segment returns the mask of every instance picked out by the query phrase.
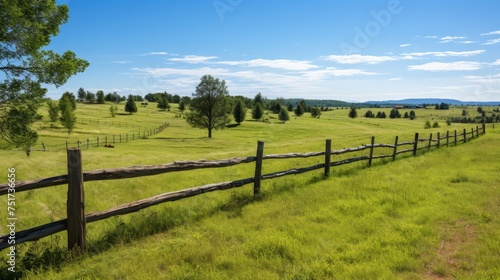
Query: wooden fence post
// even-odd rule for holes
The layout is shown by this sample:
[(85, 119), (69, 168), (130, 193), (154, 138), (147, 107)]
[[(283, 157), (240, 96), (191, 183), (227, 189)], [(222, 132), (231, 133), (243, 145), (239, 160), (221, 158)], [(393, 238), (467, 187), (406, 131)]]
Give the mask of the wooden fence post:
[(414, 143), (413, 150), (413, 156), (416, 156), (417, 153), (418, 141), (419, 134), (417, 133), (415, 133)]
[(119, 137), (119, 141), (121, 144), (122, 140), (122, 137), (120, 132)]
[(474, 128), (471, 128), (471, 139), (474, 138)]
[(83, 177), (81, 155), (81, 151), (78, 149), (67, 150), (68, 180), (67, 207), (67, 224), (68, 246), (68, 251), (76, 248), (84, 252), (86, 249), (86, 242), (85, 238), (86, 232), (86, 222), (84, 208), (84, 192)]
[(457, 132), (458, 131), (454, 130), (454, 144), (456, 147), (457, 143)]
[(440, 132), (437, 132), (437, 148), (440, 148), (440, 140), (441, 140), (440, 136)]
[(331, 139), (327, 139), (326, 141), (325, 154), (325, 161), (324, 176), (327, 177), (329, 176), (330, 172), (331, 154)]
[[(486, 126), (484, 122), (482, 125), (483, 132), (482, 130), (483, 134), (487, 133), (486, 132)], [(493, 127), (494, 129), (494, 125), (493, 123)]]
[(449, 147), (449, 131), (447, 131), (446, 136), (446, 146)]
[(254, 195), (258, 195), (260, 192), (260, 188), (262, 169), (263, 153), (264, 147), (264, 142), (262, 141), (258, 141), (258, 145), (256, 155), (255, 173), (254, 180)]
[(372, 135), (371, 140), (370, 150), (369, 159), (368, 166), (371, 166), (372, 162), (373, 154), (375, 139), (374, 135), (373, 137)]
[(80, 149), (80, 142), (81, 141), (77, 140), (77, 148)]
[(432, 144), (432, 139), (433, 135), (434, 134), (430, 133), (428, 144), (428, 149), (430, 149)]
[(46, 148), (43, 142), (41, 143), (44, 151), (46, 151)]
[(464, 137), (463, 142), (466, 143), (467, 141), (467, 135), (465, 127), (463, 130), (463, 135)]
[(396, 157), (398, 142), (398, 138), (400, 137), (396, 136), (395, 139), (394, 148), (393, 153), (392, 160), (395, 161)]

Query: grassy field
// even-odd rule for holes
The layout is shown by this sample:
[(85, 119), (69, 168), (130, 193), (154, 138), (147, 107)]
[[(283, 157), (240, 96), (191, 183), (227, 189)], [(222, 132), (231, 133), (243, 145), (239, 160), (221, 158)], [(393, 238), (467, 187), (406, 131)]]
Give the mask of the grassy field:
[[(88, 255), (77, 257), (67, 253), (65, 232), (18, 246), (18, 277), (28, 279), (452, 279), (495, 279), (500, 277), (500, 248), (499, 193), (500, 131), (487, 125), (487, 134), (464, 145), (436, 150), (415, 158), (407, 156), (394, 162), (378, 162), (370, 169), (363, 163), (333, 169), (330, 179), (323, 179), (320, 171), (263, 182), (262, 195), (253, 198), (251, 186), (199, 196), (146, 209), (136, 213), (87, 224)], [(446, 117), (460, 116), (463, 106), (444, 111), (417, 109), (417, 119), (348, 119), (348, 108), (324, 112), (319, 120), (305, 115), (281, 125), (274, 114), (268, 115), (270, 122), (246, 121), (241, 125), (214, 132), (214, 139), (207, 139), (205, 130), (190, 128), (177, 112), (159, 112), (152, 104), (133, 115), (122, 114), (111, 119), (108, 105), (79, 105), (76, 113), (79, 119), (93, 119), (93, 123), (80, 123), (71, 135), (45, 121), (37, 123), (41, 142), (54, 146), (99, 135), (126, 134), (137, 130), (138, 126), (152, 128), (168, 122), (169, 128), (149, 138), (116, 144), (114, 149), (92, 147), (82, 151), (84, 170), (170, 162), (180, 160), (219, 159), (254, 155), (258, 139), (265, 142), (265, 154), (322, 151), (325, 139), (332, 139), (332, 150), (368, 144), (372, 135), (378, 143), (393, 143), (396, 135), (403, 141), (412, 141), (415, 131), (426, 137), (431, 133), (470, 129), (473, 124), (446, 124)], [(165, 192), (211, 183), (251, 177), (254, 166), (249, 164), (228, 168), (175, 173), (118, 181), (89, 182), (85, 184), (86, 212), (90, 213)], [(66, 218), (66, 186), (59, 186), (20, 193), (16, 197), (18, 230)], [(28, 159), (21, 151), (0, 151), (2, 171), (15, 166), (17, 180), (26, 180), (64, 174), (66, 170), (66, 153), (60, 149), (45, 152), (34, 151)], [(321, 163), (322, 157), (308, 159), (264, 161), (264, 173)], [(441, 128), (424, 129), (425, 121), (438, 122)], [(4, 263), (0, 268), (2, 278), (12, 277)], [(8, 176), (6, 171), (0, 175), (0, 181), (5, 182)], [(477, 108), (470, 107), (466, 110), (474, 117)], [(357, 114), (362, 116), (367, 109), (359, 109)], [(0, 232), (4, 235), (8, 230), (2, 225)], [(1, 196), (0, 203), (6, 205), (6, 198)]]

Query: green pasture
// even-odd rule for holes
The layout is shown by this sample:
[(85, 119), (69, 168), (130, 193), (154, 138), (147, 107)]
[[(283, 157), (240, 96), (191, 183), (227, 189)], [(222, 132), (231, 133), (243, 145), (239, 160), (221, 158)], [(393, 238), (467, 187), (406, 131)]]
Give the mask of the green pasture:
[[(67, 253), (65, 232), (17, 246), (17, 277), (25, 279), (453, 279), (495, 279), (500, 277), (500, 222), (499, 180), (500, 130), (488, 124), (486, 134), (467, 143), (419, 153), (418, 157), (402, 154), (397, 161), (375, 161), (370, 169), (365, 162), (334, 168), (329, 178), (323, 178), (322, 170), (262, 182), (262, 195), (253, 198), (251, 185), (227, 191), (210, 193), (145, 209), (136, 213), (107, 219), (87, 225), (88, 253), (82, 257)], [(190, 128), (174, 104), (171, 111), (159, 111), (152, 102), (130, 116), (119, 106), (119, 114), (113, 119), (109, 112), (109, 105), (77, 104), (77, 127), (69, 136), (60, 125), (43, 120), (35, 125), (41, 139), (29, 157), (17, 150), (0, 150), (0, 182), (7, 182), (7, 168), (16, 168), (16, 180), (27, 180), (66, 174), (65, 141), (73, 143), (91, 138), (127, 134), (157, 127), (166, 122), (170, 125), (162, 132), (143, 139), (114, 144), (115, 148), (93, 147), (82, 149), (83, 170), (165, 163), (184, 160), (220, 159), (255, 155), (258, 140), (265, 142), (264, 154), (323, 151), (326, 139), (331, 139), (333, 150), (369, 144), (373, 135), (377, 143), (393, 144), (396, 135), (400, 142), (412, 141), (416, 131), (423, 137), (455, 130), (469, 130), (479, 124), (446, 124), (446, 118), (460, 116), (464, 108), (473, 117), (478, 115), (476, 107), (452, 107), (448, 110), (415, 109), (417, 119), (388, 119), (347, 118), (349, 109), (332, 109), (315, 119), (306, 114), (300, 117), (291, 116), (290, 121), (283, 124), (271, 113), (266, 115), (267, 122), (251, 120), (250, 111), (242, 124), (214, 132), (212, 139), (207, 138), (207, 130)], [(254, 163), (227, 168), (189, 171), (123, 180), (85, 182), (86, 213), (90, 213), (167, 192), (212, 183), (253, 177)], [(17, 230), (25, 229), (66, 218), (66, 185), (18, 193), (16, 197)], [(263, 161), (263, 174), (323, 162), (323, 156), (304, 159)], [(332, 157), (332, 161), (367, 154), (367, 150), (358, 153)], [(12, 277), (3, 261), (0, 278)], [(439, 128), (424, 129), (425, 121), (438, 122)], [(373, 108), (372, 112), (385, 111), (388, 116), (390, 108)], [(0, 234), (7, 234), (7, 228), (1, 223)], [(368, 109), (358, 109), (358, 116), (363, 116)], [(51, 149), (39, 151), (42, 142)], [(488, 113), (497, 107), (483, 107)], [(3, 195), (0, 204), (6, 205), (7, 201)], [(46, 107), (39, 112), (47, 117)], [(402, 109), (401, 115), (412, 109)], [(381, 150), (375, 153), (391, 153)]]

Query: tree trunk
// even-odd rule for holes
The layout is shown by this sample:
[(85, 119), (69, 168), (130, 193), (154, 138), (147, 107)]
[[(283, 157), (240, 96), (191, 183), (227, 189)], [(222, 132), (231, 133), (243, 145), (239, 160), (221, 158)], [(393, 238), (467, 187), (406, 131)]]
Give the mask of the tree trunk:
[(212, 128), (208, 128), (208, 137), (211, 138), (212, 138)]

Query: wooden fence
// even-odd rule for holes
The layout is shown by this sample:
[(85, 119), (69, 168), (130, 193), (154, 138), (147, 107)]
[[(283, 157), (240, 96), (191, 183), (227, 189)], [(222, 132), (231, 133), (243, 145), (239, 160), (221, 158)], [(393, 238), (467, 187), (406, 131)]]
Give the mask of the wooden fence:
[(141, 126), (138, 126), (139, 131), (130, 133), (116, 134), (100, 136), (93, 138), (88, 138), (82, 141), (78, 140), (73, 142), (66, 141), (66, 143), (54, 145), (45, 145), (42, 141), (41, 148), (35, 148), (31, 150), (36, 151), (42, 151), (61, 150), (66, 149), (66, 150), (70, 147), (75, 147), (79, 149), (88, 149), (92, 147), (100, 147), (117, 144), (118, 143), (126, 143), (133, 140), (143, 139), (161, 132), (165, 129), (169, 127), (169, 123), (165, 122), (165, 123), (155, 128), (151, 128), (149, 129), (143, 126), (141, 131)]
[[(337, 150), (331, 150), (331, 140), (326, 140), (325, 150), (318, 152), (279, 154), (264, 155), (264, 142), (258, 142), (256, 155), (242, 158), (234, 158), (219, 160), (180, 161), (159, 165), (137, 166), (96, 170), (83, 172), (80, 149), (67, 149), (67, 158), (68, 174), (48, 178), (16, 182), (14, 193), (64, 184), (68, 184), (67, 201), (67, 219), (60, 220), (15, 233), (16, 244), (37, 240), (43, 237), (67, 230), (68, 242), (68, 249), (78, 248), (82, 250), (86, 250), (86, 223), (94, 222), (114, 216), (135, 212), (145, 208), (166, 202), (178, 200), (218, 190), (224, 190), (239, 187), (253, 183), (254, 187), (253, 192), (257, 196), (260, 192), (261, 180), (272, 179), (289, 175), (295, 175), (319, 169), (324, 169), (324, 175), (329, 176), (331, 167), (362, 161), (366, 161), (369, 167), (374, 159), (391, 158), (395, 160), (397, 155), (411, 152), (413, 156), (417, 156), (417, 151), (434, 147), (448, 146), (466, 142), (486, 132), (485, 124), (480, 127), (471, 128), (469, 132), (465, 129), (459, 132), (455, 130), (451, 134), (448, 130), (444, 136), (439, 133), (434, 137), (432, 132), (428, 138), (420, 138), (417, 132), (412, 142), (399, 142), (399, 136), (395, 137), (394, 144), (375, 144), (375, 137), (371, 138), (370, 144)], [(215, 183), (162, 194), (118, 206), (107, 210), (85, 214), (84, 209), (84, 182), (100, 180), (113, 180), (155, 175), (165, 173), (210, 168), (218, 168), (232, 166), (255, 162), (255, 172), (252, 177), (226, 182)], [(262, 175), (263, 160), (276, 159), (309, 158), (308, 157), (324, 156), (323, 162), (311, 166), (296, 168)], [(355, 152), (359, 152), (365, 150), (369, 150), (367, 155), (332, 161), (332, 156)], [(0, 237), (0, 250), (9, 247), (8, 234)], [(13, 194), (9, 189), (9, 184), (0, 184), (0, 195)], [(391, 154), (374, 154), (375, 148), (393, 149)]]

